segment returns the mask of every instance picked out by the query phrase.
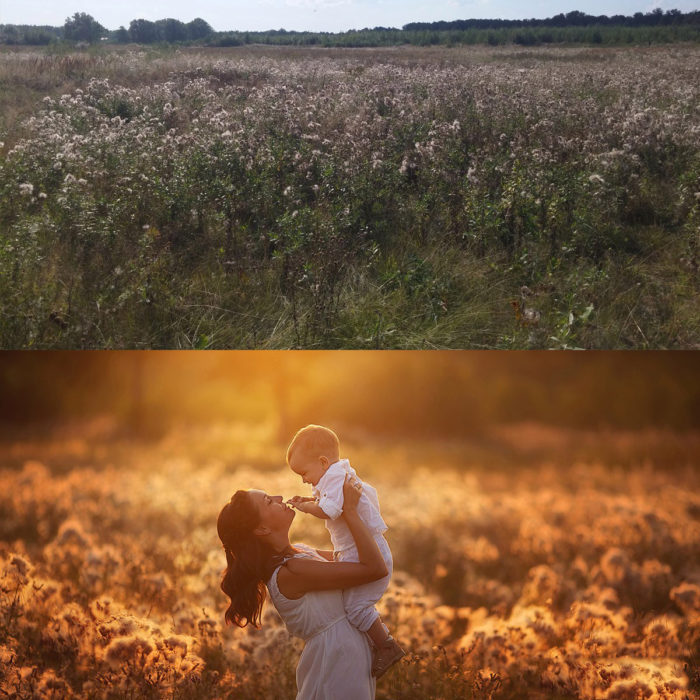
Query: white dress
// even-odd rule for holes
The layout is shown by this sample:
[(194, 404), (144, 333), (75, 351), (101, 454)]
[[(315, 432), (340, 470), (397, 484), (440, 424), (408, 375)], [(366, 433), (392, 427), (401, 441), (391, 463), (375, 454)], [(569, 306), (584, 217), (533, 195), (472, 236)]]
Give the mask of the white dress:
[[(295, 600), (286, 598), (280, 591), (277, 584), (278, 567), (273, 573), (267, 584), (270, 597), (290, 633), (303, 639), (305, 643), (296, 671), (297, 695), (295, 700), (375, 700), (376, 680), (371, 674), (371, 653), (367, 637), (350, 624), (345, 614), (342, 590), (312, 591)], [(294, 545), (300, 552), (294, 556), (326, 561), (312, 549), (304, 545)]]

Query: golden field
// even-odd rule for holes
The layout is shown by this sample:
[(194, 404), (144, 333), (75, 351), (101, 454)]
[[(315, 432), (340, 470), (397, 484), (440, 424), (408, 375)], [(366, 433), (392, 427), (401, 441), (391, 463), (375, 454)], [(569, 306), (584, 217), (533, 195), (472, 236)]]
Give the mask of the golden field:
[[(358, 473), (377, 487), (395, 560), (394, 580), (382, 603), (383, 616), (397, 638), (410, 649), (407, 659), (378, 683), (377, 698), (700, 698), (700, 494), (697, 468), (698, 434), (657, 431), (596, 433), (524, 424), (489, 428), (477, 441), (377, 441), (357, 433), (343, 445)], [(236, 423), (172, 430), (151, 443), (128, 440), (107, 421), (95, 421), (43, 435), (20, 435), (0, 448), (0, 695), (15, 698), (286, 698), (294, 696), (294, 668), (300, 651), (268, 604), (261, 631), (225, 628), (222, 619), (227, 600), (218, 587), (225, 560), (213, 526), (219, 510), (235, 489), (257, 487), (286, 497), (306, 493), (304, 485), (283, 465), (284, 445), (277, 440), (273, 423)], [(326, 547), (326, 532), (319, 520), (297, 513), (291, 539)]]

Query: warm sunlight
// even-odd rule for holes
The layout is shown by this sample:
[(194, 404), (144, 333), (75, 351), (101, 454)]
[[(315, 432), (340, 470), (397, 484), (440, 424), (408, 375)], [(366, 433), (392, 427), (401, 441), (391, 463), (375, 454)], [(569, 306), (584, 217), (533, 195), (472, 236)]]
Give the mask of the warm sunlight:
[[(237, 489), (261, 489), (273, 498), (312, 497), (312, 486), (285, 465), (286, 448), (295, 430), (312, 421), (333, 427), (340, 441), (340, 454), (377, 493), (394, 563), (393, 578), (377, 605), (381, 618), (408, 654), (377, 683), (377, 698), (561, 697), (566, 698), (698, 698), (697, 643), (700, 626), (698, 431), (698, 371), (692, 355), (651, 354), (287, 353), (6, 353), (0, 366), (0, 391), (4, 397), (0, 457), (0, 690), (12, 697), (70, 697), (285, 698), (295, 696), (294, 670), (302, 646), (290, 637), (271, 600), (264, 605), (261, 630), (223, 625), (228, 600), (219, 588), (226, 561), (216, 529), (217, 514)], [(279, 508), (291, 522), (291, 541), (329, 550), (329, 532), (311, 510)]]

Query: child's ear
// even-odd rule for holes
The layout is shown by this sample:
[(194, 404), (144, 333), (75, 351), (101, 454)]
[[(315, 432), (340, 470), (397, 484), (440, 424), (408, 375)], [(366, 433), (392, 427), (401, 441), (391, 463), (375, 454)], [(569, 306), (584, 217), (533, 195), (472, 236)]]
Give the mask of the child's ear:
[(322, 467), (326, 470), (330, 464), (329, 460), (325, 455), (321, 455), (319, 459)]

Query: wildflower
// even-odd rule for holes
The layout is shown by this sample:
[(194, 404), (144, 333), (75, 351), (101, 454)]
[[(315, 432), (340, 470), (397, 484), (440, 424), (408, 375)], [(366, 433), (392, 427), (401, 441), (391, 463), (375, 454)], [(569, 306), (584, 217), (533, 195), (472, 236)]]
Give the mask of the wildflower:
[(67, 544), (74, 544), (80, 547), (88, 547), (90, 542), (88, 536), (85, 532), (80, 522), (77, 519), (71, 518), (63, 522), (59, 529), (54, 543), (59, 546), (63, 546)]
[(29, 570), (30, 566), (26, 559), (21, 556), (17, 554), (13, 554), (11, 558), (10, 562), (17, 570), (22, 576), (26, 576)]
[(400, 166), (399, 171), (402, 175), (413, 172), (416, 167), (416, 163), (408, 159), (408, 157), (404, 157)]
[(34, 697), (41, 698), (65, 698), (67, 699), (75, 697), (72, 689), (69, 684), (52, 669), (47, 669), (42, 673), (34, 692)]
[(697, 614), (700, 610), (700, 586), (688, 582), (684, 582), (670, 590), (670, 598), (685, 614), (690, 615)]
[(19, 186), (20, 194), (23, 196), (30, 196), (33, 194), (34, 188), (33, 184), (29, 183), (21, 183)]
[(140, 635), (125, 636), (117, 637), (111, 640), (105, 651), (105, 661), (111, 666), (116, 669), (120, 668), (123, 663), (132, 662), (136, 661), (139, 657), (143, 658), (149, 654), (155, 649), (150, 639)]

